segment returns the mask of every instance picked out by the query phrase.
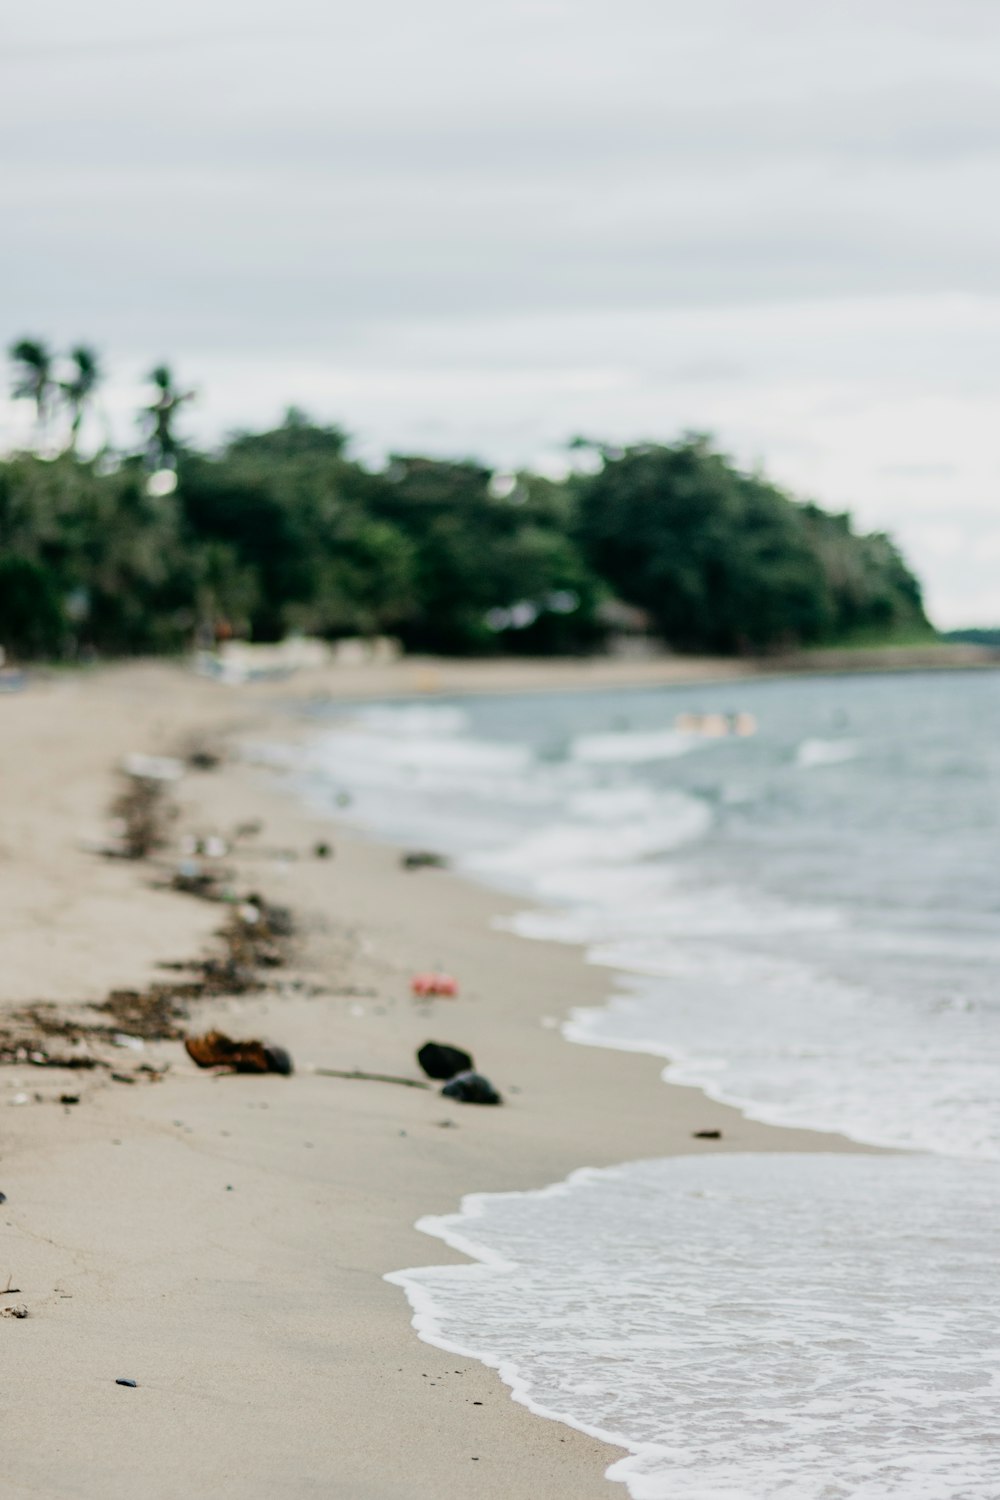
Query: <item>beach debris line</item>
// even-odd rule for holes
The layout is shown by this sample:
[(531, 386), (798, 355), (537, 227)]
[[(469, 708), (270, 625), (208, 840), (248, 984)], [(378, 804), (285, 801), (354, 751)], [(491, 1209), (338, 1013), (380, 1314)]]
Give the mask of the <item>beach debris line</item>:
[[(220, 933), (222, 952), (173, 966), (179, 971), (176, 979), (151, 983), (144, 990), (113, 989), (103, 1002), (85, 1004), (86, 1017), (68, 1016), (52, 1003), (39, 1002), (17, 1009), (0, 1028), (0, 1064), (29, 1065), (33, 1067), (113, 1070), (110, 1075), (117, 1083), (127, 1080), (119, 1059), (113, 1062), (93, 1049), (105, 1047), (140, 1053), (145, 1042), (184, 1040), (188, 1019), (187, 1002), (222, 995), (236, 995), (263, 990), (270, 984), (260, 971), (285, 964), (287, 939), (294, 933), (294, 920), (288, 908), (268, 902), (253, 892), (235, 903)], [(165, 1069), (140, 1062), (129, 1081), (159, 1081)], [(53, 1046), (54, 1037), (63, 1045)]]
[(498, 1105), (502, 1103), (502, 1097), (486, 1077), (472, 1070), (466, 1070), (457, 1074), (445, 1084), (441, 1090), (441, 1095), (464, 1103), (482, 1105)]
[(234, 1040), (218, 1030), (213, 1029), (199, 1036), (187, 1037), (184, 1044), (189, 1056), (201, 1069), (214, 1067), (242, 1073), (263, 1073), (272, 1072), (285, 1076), (291, 1075), (294, 1070), (290, 1054), (283, 1048), (271, 1042), (256, 1039)]
[(411, 991), (415, 996), (426, 997), (436, 996), (452, 998), (457, 997), (459, 989), (457, 980), (448, 973), (428, 971), (416, 974), (411, 981)]
[(417, 1059), (426, 1076), (439, 1081), (447, 1081), (459, 1073), (471, 1071), (475, 1066), (470, 1054), (459, 1048), (450, 1045), (429, 1041), (417, 1051)]
[(169, 883), (171, 889), (209, 901), (231, 901), (235, 899), (235, 893), (231, 886), (227, 885), (221, 872), (216, 869), (206, 869), (199, 859), (187, 857), (179, 861)]
[(407, 870), (414, 870), (426, 868), (442, 869), (448, 867), (448, 859), (435, 851), (420, 851), (403, 852), (400, 861), (401, 867)]
[(142, 775), (126, 770), (127, 783), (113, 799), (110, 810), (113, 834), (109, 842), (100, 846), (100, 851), (108, 856), (138, 860), (147, 858), (166, 843), (168, 825), (177, 815), (177, 807), (165, 793), (170, 780), (162, 777)]

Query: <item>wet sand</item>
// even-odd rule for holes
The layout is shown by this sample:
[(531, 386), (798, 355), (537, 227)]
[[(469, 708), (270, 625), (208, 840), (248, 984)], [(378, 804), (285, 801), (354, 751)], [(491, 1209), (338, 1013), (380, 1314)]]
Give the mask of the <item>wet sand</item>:
[[(420, 1214), (453, 1212), (465, 1192), (541, 1187), (580, 1167), (693, 1151), (859, 1149), (834, 1137), (757, 1125), (691, 1089), (664, 1086), (656, 1058), (569, 1044), (544, 1020), (604, 999), (613, 980), (571, 947), (525, 942), (490, 925), (514, 904), (441, 871), (403, 872), (396, 852), (304, 811), (280, 776), (231, 759), (218, 770), (185, 774), (172, 835), (224, 833), (251, 819), (264, 825), (231, 863), (237, 885), (293, 908), (299, 924), (290, 963), (264, 992), (193, 1003), (189, 1027), (271, 1037), (293, 1053), (295, 1076), (216, 1076), (195, 1069), (178, 1041), (147, 1042), (142, 1059), (167, 1071), (162, 1081), (115, 1084), (104, 1069), (85, 1073), (12, 1064), (0, 1076), (0, 1289), (10, 1275), (30, 1316), (0, 1319), (4, 1379), (4, 1495), (89, 1500), (324, 1496), (324, 1500), (458, 1500), (471, 1491), (485, 1500), (588, 1500), (625, 1494), (602, 1477), (617, 1451), (517, 1405), (492, 1371), (419, 1342), (403, 1292), (382, 1279), (389, 1270), (462, 1258), (412, 1227)], [(647, 664), (588, 670), (404, 663), (381, 672), (356, 670), (234, 689), (198, 680), (180, 667), (146, 664), (54, 677), (0, 703), (0, 929), (0, 1017), (40, 999), (69, 1007), (166, 976), (156, 965), (207, 951), (225, 909), (154, 885), (155, 866), (100, 858), (79, 843), (104, 834), (115, 764), (128, 750), (172, 754), (193, 730), (232, 741), (300, 733), (287, 704), (307, 692), (345, 696), (580, 685), (580, 678), (642, 681)], [(413, 1051), (429, 1038), (465, 1046), (508, 1099), (503, 1109), (461, 1107), (429, 1091), (317, 1075), (314, 1066), (418, 1076)], [(414, 1002), (409, 976), (438, 965), (460, 977), (459, 998)], [(336, 845), (332, 861), (311, 854), (317, 838)], [(692, 1139), (702, 1129), (721, 1129), (722, 1143)]]

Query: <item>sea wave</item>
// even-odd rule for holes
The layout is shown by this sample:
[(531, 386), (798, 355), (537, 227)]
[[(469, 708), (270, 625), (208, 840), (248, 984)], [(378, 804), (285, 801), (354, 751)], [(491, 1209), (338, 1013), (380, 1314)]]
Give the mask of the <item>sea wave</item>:
[(419, 1221), (419, 1227), (475, 1259), (475, 1264), (417, 1267), (386, 1278), (406, 1290), (423, 1340), (494, 1366), (515, 1396), (530, 1408), (630, 1451), (607, 1472), (639, 1500), (937, 1500), (996, 1500), (995, 1395), (1000, 1316), (992, 1290), (1000, 1247), (1000, 1168), (909, 1156), (745, 1154), (679, 1158), (580, 1172), (544, 1191), (466, 1197), (459, 1214)]
[(861, 750), (858, 741), (847, 739), (832, 739), (812, 738), (802, 741), (795, 753), (795, 763), (799, 768), (808, 769), (843, 764), (856, 758)]

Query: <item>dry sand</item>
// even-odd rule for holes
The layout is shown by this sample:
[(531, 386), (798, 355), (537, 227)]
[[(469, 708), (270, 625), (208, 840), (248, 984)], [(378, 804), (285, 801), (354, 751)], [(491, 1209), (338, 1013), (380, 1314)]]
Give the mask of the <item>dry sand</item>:
[[(460, 1500), (582, 1500), (625, 1493), (602, 1477), (614, 1450), (517, 1405), (492, 1371), (419, 1342), (403, 1292), (381, 1279), (392, 1269), (462, 1258), (412, 1227), (419, 1215), (454, 1211), (465, 1192), (540, 1187), (579, 1167), (696, 1150), (834, 1150), (847, 1142), (754, 1124), (691, 1089), (663, 1086), (655, 1058), (569, 1044), (540, 1021), (604, 999), (612, 979), (568, 947), (524, 942), (490, 926), (510, 902), (439, 871), (402, 872), (396, 851), (316, 821), (275, 774), (237, 763), (183, 778), (179, 831), (224, 832), (252, 817), (265, 825), (236, 863), (240, 885), (292, 906), (301, 922), (292, 972), (307, 988), (197, 1003), (190, 1025), (213, 1022), (238, 1035), (269, 1035), (290, 1049), (299, 1068), (293, 1079), (199, 1073), (177, 1042), (149, 1043), (142, 1056), (171, 1066), (165, 1081), (124, 1086), (101, 1074), (0, 1067), (0, 1288), (10, 1273), (30, 1316), (0, 1320), (3, 1372), (3, 1495), (96, 1500), (321, 1496), (328, 1500)], [(287, 702), (307, 690), (372, 694), (410, 689), (569, 685), (574, 673), (421, 666), (230, 690), (197, 680), (178, 667), (148, 664), (55, 678), (0, 702), (0, 926), (3, 934), (0, 1015), (30, 1001), (84, 1002), (158, 977), (157, 962), (188, 957), (210, 945), (222, 908), (153, 886), (152, 866), (102, 859), (79, 845), (104, 830), (114, 762), (129, 749), (170, 754), (193, 728), (234, 735), (296, 733)], [(433, 1092), (316, 1076), (310, 1065), (413, 1074), (414, 1048), (429, 1038), (463, 1044), (509, 1098), (502, 1110), (455, 1106)], [(461, 977), (461, 998), (417, 1003), (408, 994), (412, 972), (440, 964)], [(317, 838), (333, 838), (337, 857), (325, 862), (309, 852)], [(702, 1128), (722, 1129), (723, 1145), (691, 1139)], [(68, 1089), (82, 1097), (77, 1106), (57, 1102)]]

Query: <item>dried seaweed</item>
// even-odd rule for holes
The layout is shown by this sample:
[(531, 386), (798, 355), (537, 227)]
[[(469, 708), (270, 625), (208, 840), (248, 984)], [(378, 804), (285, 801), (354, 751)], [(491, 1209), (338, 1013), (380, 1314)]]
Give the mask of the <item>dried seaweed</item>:
[(169, 823), (177, 816), (176, 806), (169, 797), (164, 782), (151, 778), (129, 776), (126, 784), (115, 797), (109, 810), (120, 830), (116, 851), (123, 857), (135, 860), (147, 858), (166, 843)]

